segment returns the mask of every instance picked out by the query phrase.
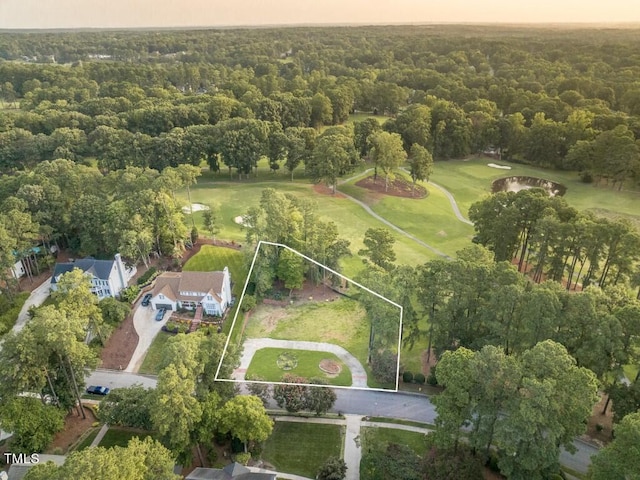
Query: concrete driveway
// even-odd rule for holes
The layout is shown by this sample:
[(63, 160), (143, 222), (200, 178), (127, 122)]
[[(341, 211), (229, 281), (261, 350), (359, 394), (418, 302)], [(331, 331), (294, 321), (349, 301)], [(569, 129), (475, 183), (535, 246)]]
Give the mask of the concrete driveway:
[(125, 371), (125, 372), (136, 373), (139, 369), (146, 353), (155, 338), (170, 317), (170, 312), (166, 312), (162, 321), (155, 321), (155, 316), (157, 312), (150, 307), (152, 306), (142, 307), (139, 301), (135, 307), (134, 315), (133, 319), (134, 327), (139, 337), (138, 344)]
[(34, 290), (32, 292), (19, 313), (17, 321), (13, 328), (13, 332), (16, 333), (22, 330), (29, 319), (28, 311), (31, 306), (40, 306), (48, 297), (50, 293), (51, 277), (49, 277), (46, 281)]

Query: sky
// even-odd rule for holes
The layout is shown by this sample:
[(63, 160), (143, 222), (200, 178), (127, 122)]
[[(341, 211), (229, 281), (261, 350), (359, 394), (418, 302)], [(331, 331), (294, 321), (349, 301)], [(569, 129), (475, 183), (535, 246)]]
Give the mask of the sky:
[(640, 22), (640, 1), (636, 0), (0, 0), (0, 28), (112, 28), (271, 25), (304, 24), (381, 24), (404, 23), (619, 23)]

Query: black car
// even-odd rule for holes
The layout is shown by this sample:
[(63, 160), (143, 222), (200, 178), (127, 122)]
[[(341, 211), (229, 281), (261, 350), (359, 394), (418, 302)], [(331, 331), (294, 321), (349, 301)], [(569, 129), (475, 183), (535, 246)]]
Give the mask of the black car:
[(142, 300), (141, 305), (147, 307), (145, 306), (149, 306), (152, 295), (151, 293), (146, 293), (148, 294), (145, 294)]
[(90, 394), (99, 395), (107, 395), (110, 391), (111, 390), (107, 387), (101, 386), (90, 386), (86, 389), (86, 393)]

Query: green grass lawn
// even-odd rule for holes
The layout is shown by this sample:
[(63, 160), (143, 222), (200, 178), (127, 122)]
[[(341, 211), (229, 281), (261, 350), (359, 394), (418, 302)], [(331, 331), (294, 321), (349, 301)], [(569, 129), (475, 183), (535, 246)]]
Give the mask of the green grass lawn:
[(633, 382), (638, 374), (639, 368), (637, 365), (625, 365), (623, 368), (624, 373), (627, 378), (632, 382)]
[[(271, 348), (264, 348), (256, 352), (247, 371), (247, 376), (258, 376), (267, 381), (280, 381), (283, 375), (287, 373), (300, 376), (309, 379), (312, 377), (323, 378), (331, 385), (348, 386), (352, 385), (352, 376), (350, 371), (336, 355), (330, 353), (314, 351)], [(284, 352), (290, 352), (296, 355), (299, 364), (293, 369), (286, 371), (279, 368), (277, 364), (278, 356)], [(342, 367), (341, 373), (333, 379), (327, 376), (318, 366), (322, 359), (329, 359), (334, 361)]]
[(272, 464), (280, 472), (300, 475), (310, 478), (315, 478), (319, 467), (331, 456), (341, 456), (343, 441), (342, 427), (337, 425), (285, 422), (276, 422), (272, 435), (267, 441), (262, 452), (262, 459)]
[(157, 375), (159, 372), (159, 366), (161, 362), (164, 349), (167, 342), (173, 335), (162, 331), (160, 331), (157, 335), (148, 349), (138, 373), (143, 374), (148, 374)]
[[(364, 211), (362, 207), (343, 197), (316, 193), (307, 178), (292, 182), (288, 181), (287, 176), (279, 173), (271, 176), (271, 180), (250, 181), (212, 181), (208, 176), (191, 189), (192, 201), (205, 204), (218, 203), (221, 208), (221, 230), (217, 237), (243, 244), (245, 239), (245, 234), (241, 226), (234, 222), (234, 218), (245, 214), (250, 206), (258, 205), (262, 189), (274, 188), (281, 192), (312, 199), (318, 204), (318, 212), (324, 221), (330, 220), (336, 223), (340, 236), (350, 241), (350, 249), (354, 254), (363, 247), (362, 240), (367, 229), (383, 226), (380, 222)], [(421, 264), (436, 256), (431, 251), (411, 240), (394, 232), (396, 240), (395, 250), (400, 264)], [(355, 255), (343, 261), (343, 271), (348, 276), (353, 276), (364, 267), (360, 258)], [(202, 212), (195, 212), (195, 221), (201, 234), (208, 235), (202, 224)], [(185, 192), (180, 199), (187, 205)]]
[(85, 432), (81, 441), (76, 444), (73, 448), (73, 451), (80, 451), (84, 449), (89, 447), (99, 432), (102, 426), (96, 426), (98, 427), (93, 427)]
[(231, 278), (234, 283), (233, 294), (237, 296), (241, 294), (246, 279), (247, 271), (244, 264), (243, 254), (239, 251), (229, 248), (210, 245), (203, 245), (198, 253), (188, 260), (184, 266), (182, 271), (220, 271), (227, 265), (230, 272)]
[(101, 447), (109, 448), (115, 446), (126, 447), (129, 441), (135, 437), (139, 437), (142, 441), (147, 437), (153, 437), (153, 433), (139, 430), (116, 428), (109, 428), (99, 445)]
[(450, 256), (454, 256), (457, 251), (469, 245), (474, 233), (473, 227), (458, 220), (455, 216), (449, 201), (439, 189), (428, 187), (429, 195), (425, 198), (408, 198), (374, 195), (368, 190), (354, 185), (361, 179), (356, 179), (340, 187), (342, 191), (366, 203), (378, 214), (400, 228), (414, 235), (421, 240)]
[(361, 430), (362, 451), (369, 449), (383, 448), (390, 443), (405, 445), (412, 449), (417, 454), (422, 456), (425, 452), (427, 447), (426, 440), (426, 435), (422, 433), (408, 431), (389, 428), (363, 427)]
[[(357, 301), (343, 298), (330, 302), (311, 302), (283, 308), (261, 304), (257, 307), (251, 317), (245, 329), (245, 337), (250, 338), (261, 338), (266, 337), (275, 339), (308, 341), (332, 343), (344, 348), (361, 362), (367, 372), (369, 386), (377, 388), (392, 388), (396, 386), (379, 384), (374, 378), (367, 362), (368, 350), (369, 327), (364, 308)], [(242, 328), (238, 321), (235, 328)]]
[(246, 338), (261, 338), (266, 337), (275, 339), (309, 341), (333, 343), (342, 347), (365, 364), (367, 357), (369, 328), (364, 308), (357, 301), (346, 299), (341, 299), (331, 302), (311, 302), (283, 308), (261, 304), (256, 308), (249, 321), (245, 330)]
[[(487, 158), (480, 158), (473, 157), (463, 160), (436, 162), (431, 180), (449, 190), (455, 197), (462, 211), (466, 215), (471, 204), (491, 193), (491, 183), (498, 178), (521, 175), (543, 178), (563, 184), (567, 187), (565, 198), (570, 205), (580, 210), (593, 210), (602, 215), (613, 215), (620, 214), (640, 219), (638, 214), (637, 203), (640, 199), (640, 191), (618, 191), (606, 186), (596, 186), (581, 182), (576, 172), (548, 170), (504, 161), (497, 161)], [(486, 165), (491, 162), (512, 167), (510, 171), (491, 168)]]

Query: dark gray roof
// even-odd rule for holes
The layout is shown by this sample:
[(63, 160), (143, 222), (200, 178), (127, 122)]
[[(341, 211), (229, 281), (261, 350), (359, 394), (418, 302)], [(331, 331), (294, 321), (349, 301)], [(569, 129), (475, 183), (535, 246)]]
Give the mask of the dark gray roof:
[(77, 260), (75, 262), (57, 263), (55, 266), (51, 282), (53, 284), (57, 283), (57, 277), (62, 274), (72, 271), (75, 267), (86, 273), (89, 273), (100, 279), (104, 280), (108, 279), (114, 264), (114, 260), (97, 260), (91, 257)]
[(222, 469), (203, 468), (199, 467), (197, 468), (186, 477), (185, 480), (275, 480), (277, 474), (273, 473), (264, 473), (252, 472), (246, 467), (238, 463), (234, 463), (228, 465)]

